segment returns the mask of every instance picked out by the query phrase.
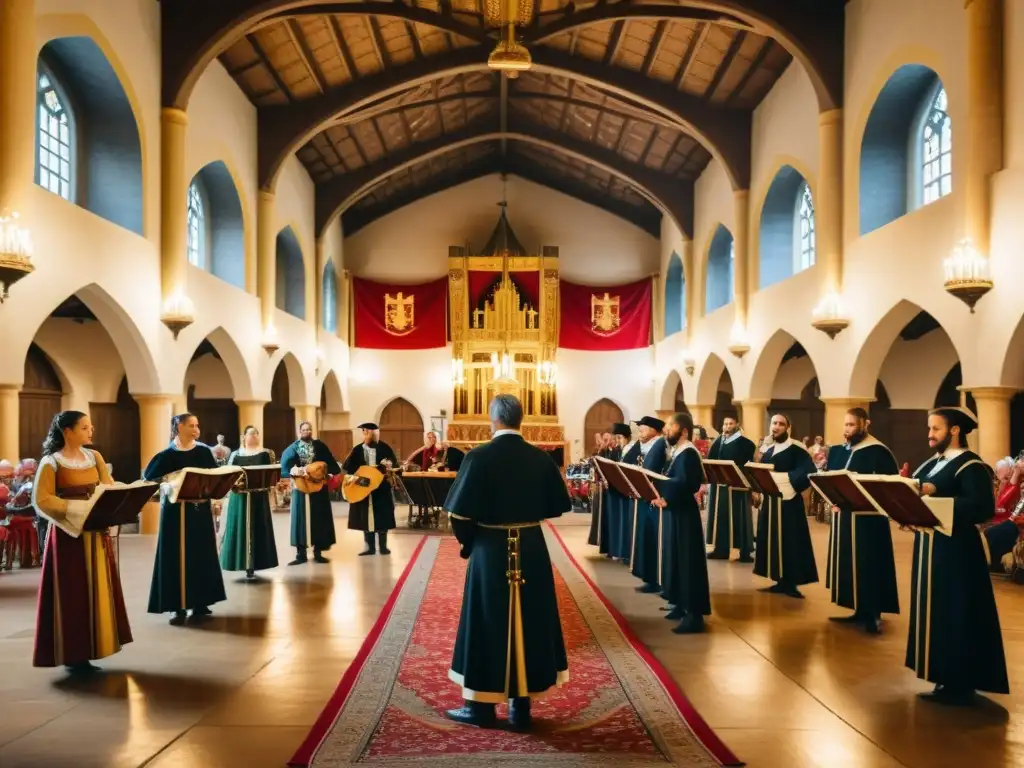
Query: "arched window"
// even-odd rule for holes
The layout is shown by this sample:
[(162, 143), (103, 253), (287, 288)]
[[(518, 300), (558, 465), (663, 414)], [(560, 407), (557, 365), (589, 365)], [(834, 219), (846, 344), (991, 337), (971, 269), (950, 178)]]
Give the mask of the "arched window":
[(49, 73), (40, 70), (37, 83), (38, 135), (36, 158), (36, 183), (53, 193), (73, 203), (73, 176), (75, 144), (73, 139), (72, 120), (66, 101), (59, 93), (59, 86)]
[(797, 236), (796, 240), (794, 273), (807, 269), (814, 265), (816, 257), (815, 214), (813, 201), (809, 185), (805, 182), (801, 185), (796, 202), (796, 210)]
[(927, 205), (952, 192), (952, 134), (946, 90), (940, 85), (932, 99), (926, 104), (920, 138), (921, 147), (919, 156), (921, 185), (920, 205)]
[(666, 337), (679, 332), (685, 327), (685, 281), (682, 262), (678, 254), (674, 253), (670, 257), (665, 284), (665, 320), (664, 331)]
[(705, 293), (705, 314), (725, 306), (732, 301), (735, 266), (735, 251), (733, 235), (724, 226), (719, 225), (712, 239), (708, 253)]
[(205, 268), (206, 236), (206, 224), (205, 209), (202, 191), (197, 181), (193, 181), (188, 190), (187, 209), (187, 251), (189, 264), (201, 268)]
[(336, 274), (332, 263), (328, 262), (325, 266), (322, 284), (322, 327), (330, 333), (337, 333), (337, 287)]

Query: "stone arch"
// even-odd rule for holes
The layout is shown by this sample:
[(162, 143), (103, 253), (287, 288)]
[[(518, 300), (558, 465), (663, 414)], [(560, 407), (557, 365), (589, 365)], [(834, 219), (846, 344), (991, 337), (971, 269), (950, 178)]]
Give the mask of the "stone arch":
[(757, 284), (759, 288), (764, 288), (786, 279), (799, 271), (796, 256), (799, 243), (799, 204), (805, 185), (810, 191), (812, 201), (816, 199), (814, 195), (814, 186), (802, 170), (789, 162), (780, 163), (766, 190), (761, 203), (757, 236)]
[(38, 325), (12, 344), (12, 359), (23, 360), (30, 344), (47, 318), (71, 297), (77, 297), (99, 321), (111, 339), (124, 366), (131, 393), (147, 394), (161, 392), (159, 376), (149, 345), (131, 316), (108, 291), (94, 282), (69, 293), (63, 300), (54, 303)]
[(205, 216), (203, 236), (206, 256), (203, 268), (228, 283), (245, 291), (246, 279), (246, 223), (240, 188), (227, 165), (220, 159), (207, 164), (197, 171), (191, 182), (199, 187), (205, 208)]
[[(775, 380), (787, 354), (793, 346), (800, 343), (796, 336), (785, 330), (780, 328), (773, 333), (761, 348), (754, 361), (748, 389), (748, 398), (757, 400), (761, 399), (770, 400), (772, 396)], [(817, 373), (819, 367), (814, 362), (812, 357), (811, 362)]]
[(388, 400), (379, 410), (376, 423), (380, 426), (381, 440), (391, 445), (400, 460), (407, 456), (423, 444), (423, 434), (426, 429), (421, 409), (404, 397), (397, 396)]
[(733, 271), (734, 239), (730, 230), (720, 223), (715, 226), (712, 236), (708, 240), (707, 249), (703, 260), (704, 266), (704, 316), (727, 305), (733, 301)]
[(286, 351), (282, 356), (279, 364), (283, 363), (287, 372), (289, 387), (289, 400), (291, 406), (308, 404), (308, 386), (305, 373), (297, 357), (291, 351)]
[(723, 359), (712, 351), (702, 364), (697, 381), (696, 394), (696, 403), (704, 405), (710, 405), (716, 402), (719, 383), (723, 373), (727, 370), (727, 366)]
[(322, 407), (327, 411), (333, 413), (342, 413), (346, 411), (343, 394), (338, 378), (333, 370), (328, 370), (320, 381), (318, 389), (322, 392), (323, 396)]
[[(100, 217), (142, 236), (146, 235), (146, 201), (144, 132), (136, 102), (132, 97), (125, 70), (112, 58), (113, 50), (91, 21), (76, 18), (73, 23), (52, 25), (70, 33), (65, 36), (52, 37), (43, 45), (38, 57), (40, 74), (45, 73), (58, 84), (70, 103), (66, 106), (75, 118), (73, 142), (75, 149), (70, 158), (72, 169), (71, 200)], [(36, 138), (37, 165), (36, 179), (39, 183), (40, 146)]]
[(306, 319), (306, 281), (305, 258), (302, 248), (295, 230), (289, 224), (277, 234), (275, 263), (276, 279), (276, 291), (275, 304), (277, 308), (301, 319)]
[(585, 442), (589, 442), (593, 433), (603, 433), (609, 431), (612, 424), (624, 422), (626, 417), (620, 405), (610, 398), (601, 398), (592, 404), (586, 412), (583, 421), (583, 434)]
[(1024, 316), (1019, 321), (1011, 336), (1007, 346), (999, 376), (999, 384), (1003, 386), (1012, 386), (1024, 390)]
[(677, 398), (676, 397), (677, 390), (681, 387), (685, 390), (683, 383), (682, 378), (677, 370), (673, 368), (669, 373), (661, 389), (658, 408), (660, 410), (675, 410)]
[[(213, 346), (227, 370), (232, 385), (234, 400), (253, 400), (253, 383), (252, 376), (244, 356), (231, 334), (221, 325), (206, 333), (189, 355), (189, 361), (203, 341), (208, 341)], [(189, 364), (187, 362), (183, 377), (183, 390)]]
[(860, 145), (856, 157), (858, 176), (858, 234), (864, 235), (890, 223), (920, 206), (915, 191), (917, 179), (915, 162), (917, 141), (915, 133), (920, 127), (923, 104), (945, 83), (937, 68), (924, 63), (908, 62), (904, 60), (885, 70), (886, 78), (874, 94), (869, 111), (864, 119)]

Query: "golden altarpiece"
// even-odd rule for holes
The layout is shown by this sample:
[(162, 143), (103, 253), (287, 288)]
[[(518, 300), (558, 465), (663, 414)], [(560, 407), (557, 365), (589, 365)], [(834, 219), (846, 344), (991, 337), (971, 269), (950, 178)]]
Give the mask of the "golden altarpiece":
[(470, 255), (467, 248), (456, 246), (449, 247), (449, 315), (452, 350), (453, 412), (447, 428), (448, 442), (465, 450), (490, 439), (490, 424), (487, 412), (490, 399), (497, 394), (515, 394), (524, 404), (523, 437), (537, 446), (568, 456), (568, 448), (558, 416), (555, 357), (558, 343), (559, 297), (558, 248), (545, 245), (541, 255), (528, 255), (510, 228), (503, 203), (500, 219), (487, 245), (479, 255)]

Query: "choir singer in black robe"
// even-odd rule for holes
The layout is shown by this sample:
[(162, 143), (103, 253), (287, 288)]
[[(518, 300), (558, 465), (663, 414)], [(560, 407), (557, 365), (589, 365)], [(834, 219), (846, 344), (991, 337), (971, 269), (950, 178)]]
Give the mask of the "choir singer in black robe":
[[(830, 534), (826, 581), (833, 603), (855, 611), (851, 616), (829, 618), (833, 622), (862, 624), (869, 634), (879, 634), (881, 613), (899, 614), (899, 604), (891, 529), (888, 517), (871, 513), (855, 513), (848, 509), (836, 508), (833, 512)], [(869, 433), (870, 420), (865, 409), (857, 407), (847, 410), (844, 425), (845, 445), (833, 447), (829, 452), (827, 469), (831, 471), (842, 470), (860, 474), (895, 475), (900, 471), (897, 462), (890, 449)]]
[(772, 442), (761, 458), (760, 463), (773, 465), (777, 483), (791, 497), (766, 496), (762, 504), (758, 523), (754, 574), (773, 580), (777, 583), (760, 591), (783, 594), (797, 598), (803, 598), (798, 585), (817, 582), (818, 577), (803, 498), (799, 495), (810, 486), (808, 475), (816, 470), (814, 464), (804, 444), (790, 437), (790, 422), (785, 414), (776, 414), (772, 417), (770, 431)]
[[(662, 544), (664, 540), (664, 514), (641, 499), (636, 506), (631, 564), (632, 573), (643, 581), (642, 585), (636, 588), (640, 593), (653, 594), (661, 592), (663, 559)], [(662, 420), (649, 416), (644, 416), (637, 422), (640, 439), (640, 445), (636, 461), (646, 469), (659, 473), (664, 467), (666, 459), (666, 443), (661, 434), (665, 424)]]
[(676, 413), (669, 419), (666, 437), (666, 463), (661, 474), (668, 476), (667, 480), (654, 479), (653, 483), (661, 498), (655, 500), (652, 505), (663, 510), (671, 517), (672, 522), (667, 528), (671, 536), (667, 549), (669, 557), (664, 565), (665, 598), (674, 606), (665, 618), (681, 622), (672, 630), (677, 634), (700, 633), (704, 628), (704, 616), (711, 614), (707, 566), (700, 509), (694, 496), (706, 480), (700, 453), (690, 439), (693, 431), (692, 416), (688, 413)]
[[(733, 549), (738, 549), (740, 563), (753, 563), (754, 530), (750, 505), (750, 492), (745, 489), (736, 489), (712, 484), (709, 489), (708, 508), (707, 543), (714, 548), (707, 558), (728, 560)], [(733, 461), (739, 468), (753, 460), (756, 450), (755, 443), (745, 436), (735, 418), (728, 416), (723, 419), (722, 432), (709, 448), (708, 459)]]
[(571, 509), (571, 501), (561, 472), (545, 452), (525, 442), (519, 431), (523, 415), (521, 402), (513, 395), (497, 395), (489, 407), (494, 439), (468, 452), (443, 507), (449, 511), (453, 531), (469, 561), (460, 619), (449, 678), (461, 687), (466, 706), (446, 713), (451, 720), (480, 727), (496, 725), (495, 704), (509, 702), (509, 725), (524, 730), (530, 726), (530, 699), (568, 680), (567, 658), (560, 621), (552, 569), (541, 525), (545, 519), (554, 518)]
[(978, 455), (967, 449), (966, 437), (977, 425), (977, 419), (967, 408), (951, 407), (932, 410), (928, 418), (928, 441), (937, 454), (914, 473), (923, 496), (953, 499), (954, 520), (951, 534), (921, 529), (915, 535), (911, 593), (911, 607), (906, 664), (920, 678), (936, 684), (933, 691), (920, 696), (934, 703), (960, 705), (973, 703), (976, 690), (1005, 694), (1010, 693), (1001, 630), (986, 555), (977, 525), (994, 517), (995, 507), (993, 481), (987, 466)]
[[(386, 479), (378, 488), (371, 492), (368, 498), (350, 505), (348, 523), (349, 530), (363, 530), (366, 548), (358, 556), (371, 556), (377, 553), (378, 542), (380, 555), (391, 555), (387, 543), (388, 531), (396, 528), (395, 511), (391, 485)], [(391, 446), (379, 440), (379, 427), (375, 423), (367, 422), (358, 426), (363, 432), (363, 442), (353, 448), (341, 466), (342, 471), (349, 475), (343, 482), (369, 483), (366, 478), (358, 478), (353, 475), (361, 466), (373, 466), (385, 474), (399, 463)]]

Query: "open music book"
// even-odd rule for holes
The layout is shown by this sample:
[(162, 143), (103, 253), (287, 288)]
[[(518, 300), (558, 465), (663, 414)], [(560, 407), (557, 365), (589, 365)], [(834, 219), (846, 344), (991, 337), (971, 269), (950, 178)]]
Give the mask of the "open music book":
[(786, 472), (777, 472), (772, 464), (749, 462), (744, 465), (745, 475), (752, 480), (761, 493), (774, 496), (781, 496), (783, 500), (787, 501), (795, 498), (797, 494)]
[(901, 525), (918, 528), (931, 528), (947, 535), (952, 535), (954, 519), (954, 498), (937, 498), (920, 496), (917, 481), (897, 475), (854, 475), (855, 480), (873, 502), (876, 509)]
[(98, 485), (89, 500), (68, 500), (64, 519), (56, 519), (37, 507), (40, 515), (54, 524), (62, 531), (73, 538), (78, 538), (84, 530), (94, 531), (125, 524), (134, 523), (143, 506), (150, 500), (157, 491), (158, 487), (156, 483), (140, 480), (130, 484), (117, 483), (112, 485)]
[(630, 481), (623, 473), (621, 467), (624, 466), (621, 462), (615, 462), (599, 456), (595, 456), (595, 466), (609, 485), (622, 495), (630, 499), (637, 499), (642, 498), (640, 494), (633, 486)]
[(665, 476), (646, 469), (642, 467), (623, 463), (616, 464), (628, 482), (635, 490), (641, 499), (650, 502), (661, 497), (651, 479), (658, 479), (665, 480), (670, 479)]
[(189, 467), (168, 475), (161, 484), (161, 489), (171, 503), (200, 501), (223, 498), (231, 491), (243, 471), (241, 466), (227, 465), (211, 469)]
[(877, 504), (857, 481), (855, 474), (844, 469), (812, 473), (808, 477), (813, 487), (833, 506), (860, 513), (878, 512)]
[(736, 463), (731, 460), (718, 460), (704, 459), (703, 464), (709, 483), (716, 485), (726, 485), (733, 489), (748, 490), (752, 488), (751, 483)]

